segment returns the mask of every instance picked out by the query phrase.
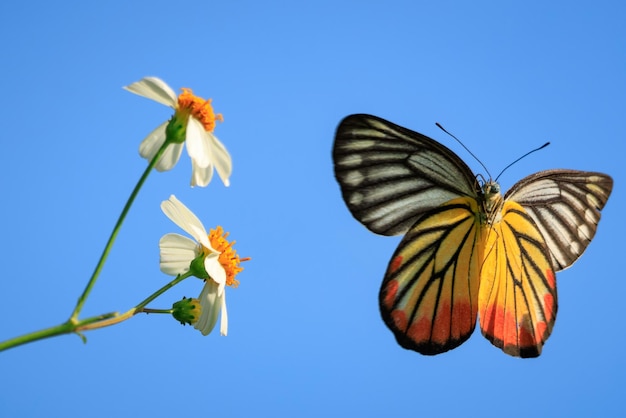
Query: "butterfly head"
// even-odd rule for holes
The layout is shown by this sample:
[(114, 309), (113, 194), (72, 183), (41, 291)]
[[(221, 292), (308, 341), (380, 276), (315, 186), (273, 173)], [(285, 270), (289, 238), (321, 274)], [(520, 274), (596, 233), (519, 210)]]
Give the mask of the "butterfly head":
[(484, 183), (482, 187), (482, 196), (484, 200), (484, 205), (485, 213), (490, 223), (494, 221), (498, 221), (498, 216), (503, 203), (500, 187), (498, 183), (492, 180), (489, 180)]
[(482, 186), (483, 193), (485, 196), (487, 198), (491, 196), (500, 195), (500, 185), (496, 182), (492, 180), (491, 180), (487, 182)]

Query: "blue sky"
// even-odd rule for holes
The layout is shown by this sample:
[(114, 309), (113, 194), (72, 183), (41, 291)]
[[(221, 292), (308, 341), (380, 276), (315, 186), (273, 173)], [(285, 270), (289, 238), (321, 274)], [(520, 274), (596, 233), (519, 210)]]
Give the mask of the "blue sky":
[[(159, 76), (176, 89), (188, 86), (201, 96), (213, 98), (214, 109), (225, 117), (215, 132), (230, 151), (235, 165), (229, 189), (216, 180), (206, 188), (189, 188), (190, 164), (184, 157), (174, 171), (152, 174), (132, 209), (85, 309), (84, 316), (129, 309), (169, 280), (158, 268), (158, 240), (164, 233), (180, 231), (160, 212), (159, 203), (173, 193), (210, 226), (219, 224), (230, 231), (240, 255), (253, 257), (240, 275), (240, 288), (228, 291), (229, 337), (204, 336), (164, 315), (141, 315), (117, 326), (90, 332), (86, 346), (74, 335), (45, 340), (0, 353), (0, 415), (9, 417), (166, 416), (183, 413), (201, 416), (437, 416), (617, 415), (622, 411), (626, 372), (623, 325), (623, 222), (617, 217), (624, 205), (624, 98), (626, 94), (626, 48), (625, 7), (620, 1), (580, 2), (348, 2), (319, 0), (314, 2), (106, 2), (65, 6), (44, 2), (10, 2), (0, 5), (3, 69), (0, 79), (3, 162), (0, 166), (3, 277), (0, 281), (0, 340), (66, 321), (92, 270), (120, 211), (146, 164), (137, 151), (140, 141), (171, 114), (167, 108), (124, 91), (121, 87), (148, 75)], [(504, 190), (528, 174), (553, 167), (606, 172), (616, 181), (597, 234), (584, 256), (572, 268), (558, 274), (559, 310), (554, 330), (539, 359), (523, 360), (506, 356), (476, 332), (463, 346), (437, 357), (425, 357), (399, 347), (379, 316), (377, 296), (386, 265), (401, 237), (374, 236), (349, 215), (334, 179), (330, 152), (337, 122), (350, 113), (371, 113), (431, 136), (455, 150), (479, 174), (483, 169), (434, 124), (439, 122), (461, 139), (495, 175), (520, 155), (549, 140), (553, 145), (516, 164), (499, 180)], [(150, 306), (166, 308), (183, 296), (197, 296), (202, 285), (189, 279)]]

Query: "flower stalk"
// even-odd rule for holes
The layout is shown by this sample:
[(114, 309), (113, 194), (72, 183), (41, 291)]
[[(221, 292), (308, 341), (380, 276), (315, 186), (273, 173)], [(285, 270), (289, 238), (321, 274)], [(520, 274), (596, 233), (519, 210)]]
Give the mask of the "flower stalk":
[(104, 314), (80, 320), (70, 318), (64, 323), (37, 331), (19, 336), (12, 339), (0, 342), (0, 351), (2, 351), (32, 342), (60, 335), (75, 333), (79, 335), (83, 341), (87, 341), (85, 337), (81, 335), (81, 332), (102, 328), (117, 324), (129, 319), (139, 313), (171, 313), (171, 309), (153, 309), (145, 308), (146, 305), (154, 300), (162, 294), (185, 279), (192, 276), (190, 274), (183, 274), (178, 276), (155, 292), (133, 308), (122, 314), (116, 312)]
[(85, 302), (95, 284), (124, 221), (135, 199), (148, 176), (163, 154), (170, 143), (166, 141), (160, 148), (143, 173), (128, 199), (116, 223), (92, 275), (89, 280), (83, 292), (80, 296), (72, 313), (69, 321), (76, 321)]
[(124, 221), (135, 199), (150, 173), (165, 151), (170, 142), (165, 141), (149, 163), (129, 197), (116, 223), (92, 275), (80, 297), (68, 320), (62, 324), (16, 337), (0, 343), (0, 351), (36, 341), (60, 335), (95, 329), (116, 324), (128, 319), (137, 313), (142, 312), (143, 307), (167, 290), (186, 277), (178, 277), (133, 308), (123, 314), (115, 313), (109, 313), (81, 320), (78, 317), (88, 297), (96, 282)]

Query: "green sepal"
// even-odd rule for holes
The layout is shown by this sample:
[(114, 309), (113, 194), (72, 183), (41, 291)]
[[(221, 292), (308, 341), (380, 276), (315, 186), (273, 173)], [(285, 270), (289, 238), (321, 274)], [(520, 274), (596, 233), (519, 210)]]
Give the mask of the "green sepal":
[(201, 254), (193, 260), (190, 264), (190, 273), (194, 276), (204, 280), (208, 279), (210, 277), (205, 268), (204, 263), (206, 256), (205, 254)]
[(182, 115), (174, 114), (166, 127), (166, 142), (171, 143), (175, 143), (180, 144), (185, 142), (186, 136), (186, 130), (188, 118), (188, 115), (186, 115), (181, 119)]

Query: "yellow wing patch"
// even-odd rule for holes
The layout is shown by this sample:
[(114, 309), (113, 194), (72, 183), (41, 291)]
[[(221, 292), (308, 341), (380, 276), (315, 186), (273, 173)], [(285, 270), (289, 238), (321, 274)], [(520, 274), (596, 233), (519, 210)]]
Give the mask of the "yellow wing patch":
[(384, 320), (402, 346), (431, 356), (453, 349), (467, 340), (473, 331), (478, 313), (483, 335), (497, 347), (510, 355), (524, 357), (537, 357), (550, 334), (556, 317), (557, 303), (555, 276), (543, 237), (524, 209), (517, 203), (505, 201), (500, 221), (491, 225), (481, 223), (481, 213), (475, 200), (463, 197), (451, 200), (422, 218), (407, 233), (390, 261), (380, 293), (380, 308)]
[(555, 321), (557, 308), (557, 297), (555, 276), (544, 239), (536, 226), (523, 207), (513, 201), (504, 202), (501, 221), (493, 224), (487, 231), (485, 258), (481, 272), (479, 296), (479, 306), (480, 324), (483, 335), (495, 345), (508, 354), (523, 357), (535, 357), (540, 354), (543, 345), (550, 335)]
[(469, 338), (476, 325), (479, 276), (484, 247), (481, 243), (480, 217), (477, 204), (474, 199), (464, 197), (451, 200), (423, 217), (409, 230), (390, 261), (380, 293), (380, 307), (383, 319), (394, 333), (399, 344), (406, 348), (430, 355), (441, 353), (456, 347)]

